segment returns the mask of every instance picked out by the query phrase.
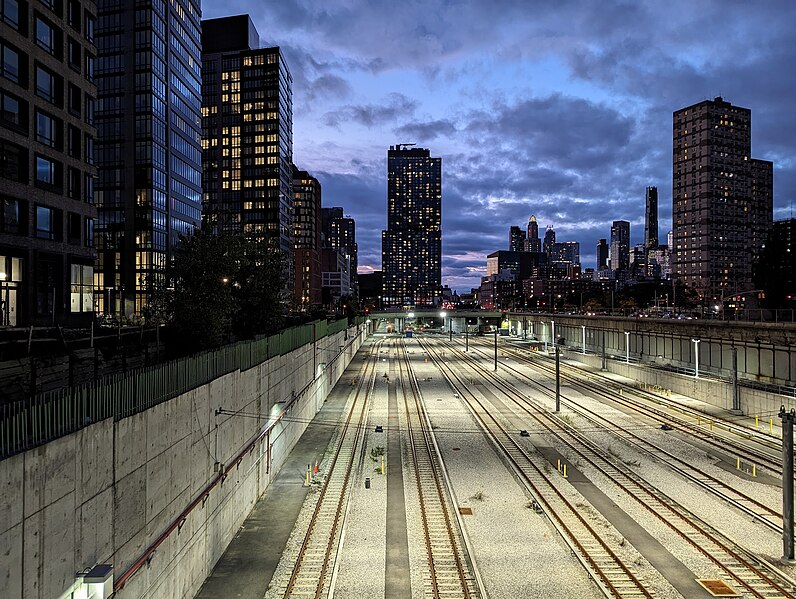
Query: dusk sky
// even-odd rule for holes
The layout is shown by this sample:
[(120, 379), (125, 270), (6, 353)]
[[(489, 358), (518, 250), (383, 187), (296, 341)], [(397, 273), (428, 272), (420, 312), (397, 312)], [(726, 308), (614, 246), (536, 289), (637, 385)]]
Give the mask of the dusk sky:
[(608, 238), (612, 220), (630, 220), (632, 243), (643, 241), (644, 191), (649, 184), (659, 188), (661, 242), (671, 228), (672, 158), (672, 111), (720, 95), (731, 103), (752, 109), (752, 157), (774, 161), (774, 219), (789, 218), (796, 189), (796, 34), (796, 4), (791, 0), (765, 2), (672, 0), (665, 2), (634, 2), (570, 0), (516, 2), (374, 1), (211, 0), (203, 4), (204, 19), (249, 12), (265, 44), (283, 47), (293, 79), (294, 163), (316, 175), (323, 187), (323, 206), (340, 206), (356, 220), (360, 273), (381, 268), (381, 230), (386, 227), (386, 154), (389, 145), (413, 142), (443, 158), (443, 283), (463, 293), (478, 285), (485, 271), (486, 253), (507, 248), (510, 225), (526, 226), (530, 214), (536, 214), (541, 234), (552, 223), (559, 241), (580, 241), (582, 267), (594, 267), (597, 238)]

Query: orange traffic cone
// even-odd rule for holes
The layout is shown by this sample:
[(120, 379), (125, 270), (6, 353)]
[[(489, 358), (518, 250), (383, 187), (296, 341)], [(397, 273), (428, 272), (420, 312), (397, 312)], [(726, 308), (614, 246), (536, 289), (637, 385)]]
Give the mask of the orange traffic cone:
[(320, 471), (319, 470), (318, 462), (316, 461), (313, 469), (313, 473), (316, 474)]

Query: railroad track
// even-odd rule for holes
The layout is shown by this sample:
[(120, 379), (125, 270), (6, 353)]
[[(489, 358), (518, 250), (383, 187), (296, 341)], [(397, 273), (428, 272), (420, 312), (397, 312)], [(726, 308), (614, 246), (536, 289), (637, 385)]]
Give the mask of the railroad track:
[[(582, 460), (599, 472), (660, 521), (667, 526), (754, 597), (761, 599), (775, 599), (794, 597), (792, 593), (796, 585), (772, 564), (751, 554), (626, 467), (619, 465), (603, 454), (602, 450), (562, 419), (550, 416), (543, 407), (527, 398), (492, 372), (482, 370), (484, 379), (492, 382), (494, 390), (499, 391), (517, 407), (523, 415), (529, 417), (545, 431)], [(481, 368), (480, 364), (466, 353), (458, 352), (464, 361)]]
[(364, 424), (369, 394), (375, 382), (375, 373), (381, 341), (370, 354), (376, 360), (366, 360), (362, 374), (358, 379), (357, 389), (341, 431), (314, 509), (289, 580), (284, 591), (284, 597), (312, 597), (316, 599), (328, 596), (331, 584), (331, 576), (342, 532), (347, 504), (350, 496), (350, 481), (355, 462), (363, 446), (362, 439), (366, 428)]
[(498, 451), (546, 514), (574, 554), (594, 577), (605, 597), (642, 597), (649, 598), (653, 597), (631, 567), (618, 556), (618, 541), (601, 533), (582, 515), (582, 511), (559, 488), (558, 474), (554, 475), (538, 465), (526, 449), (515, 440), (515, 431), (510, 432), (493, 414), (493, 409), (469, 390), (467, 382), (444, 361), (438, 358), (427, 342), (419, 341), (425, 350), (468, 408)]
[(461, 523), (444, 475), (444, 465), (435, 441), (416, 378), (413, 372), (405, 345), (402, 341), (403, 353), (398, 363), (400, 385), (403, 402), (410, 459), (418, 496), (428, 569), (424, 574), (424, 595), (435, 599), (452, 598), (470, 598), (486, 597), (465, 542)]
[[(600, 395), (606, 399), (636, 412), (644, 414), (660, 423), (673, 424), (680, 430), (687, 431), (708, 445), (725, 452), (730, 451), (750, 465), (767, 470), (776, 475), (782, 475), (781, 452), (781, 442), (757, 431), (734, 423), (725, 419), (708, 418), (697, 411), (677, 403), (669, 401), (657, 395), (614, 380), (609, 381), (574, 365), (561, 363), (562, 373), (567, 371), (572, 385)], [(532, 359), (520, 349), (512, 347), (507, 351), (515, 358), (534, 365), (549, 372), (553, 372), (553, 367), (545, 362), (549, 362), (549, 358), (542, 360)], [(588, 382), (596, 382), (600, 385), (613, 387), (615, 391), (622, 390), (622, 395), (588, 387)], [(707, 427), (696, 423), (714, 421), (715, 427)], [(759, 448), (749, 446), (749, 442), (757, 444)], [(634, 397), (644, 401), (641, 406)]]
[[(702, 469), (697, 467), (604, 416), (561, 393), (560, 398), (562, 404), (588, 421), (605, 430), (635, 449), (655, 459), (706, 491), (718, 497), (743, 513), (758, 521), (778, 534), (782, 533), (782, 513)], [(537, 390), (550, 399), (555, 399), (555, 392), (538, 380), (504, 362), (501, 367), (510, 371), (524, 383)], [(576, 382), (570, 386), (577, 386), (584, 394), (601, 397), (606, 397), (605, 392)], [(520, 357), (530, 367), (555, 376), (554, 371), (533, 361)]]

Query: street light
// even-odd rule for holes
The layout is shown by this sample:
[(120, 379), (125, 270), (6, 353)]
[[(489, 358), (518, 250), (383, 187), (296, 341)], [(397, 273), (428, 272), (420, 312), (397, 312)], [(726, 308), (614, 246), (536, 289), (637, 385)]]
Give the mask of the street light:
[(630, 332), (625, 331), (624, 333), (626, 338), (626, 362), (629, 363), (629, 340)]
[(8, 324), (10, 319), (8, 314), (9, 310), (7, 294), (8, 294), (6, 285), (7, 275), (5, 272), (0, 272), (0, 326), (5, 326)]
[(692, 338), (692, 342), (694, 343), (695, 347), (695, 378), (699, 378), (699, 344), (701, 341), (701, 339)]
[(586, 329), (585, 325), (581, 325), (582, 331), (582, 352), (585, 356), (586, 352), (585, 346), (586, 338)]
[(555, 347), (556, 344), (557, 345), (555, 337), (555, 323), (552, 319), (551, 322), (551, 341)]

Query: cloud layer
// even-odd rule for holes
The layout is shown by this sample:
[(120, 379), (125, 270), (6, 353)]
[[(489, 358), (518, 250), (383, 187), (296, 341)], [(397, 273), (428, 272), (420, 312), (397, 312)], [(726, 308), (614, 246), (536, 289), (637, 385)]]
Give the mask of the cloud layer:
[(632, 242), (641, 241), (645, 186), (657, 185), (660, 197), (660, 236), (664, 240), (671, 223), (671, 115), (674, 110), (718, 95), (753, 111), (753, 156), (775, 161), (775, 218), (787, 218), (796, 192), (796, 160), (794, 156), (796, 88), (791, 75), (796, 59), (795, 4), (788, 0), (759, 3), (719, 0), (634, 3), (618, 0), (541, 2), (431, 0), (420, 2), (330, 0), (321, 4), (307, 0), (262, 3), (249, 0), (204, 3), (205, 18), (250, 12), (263, 40), (283, 47), (294, 81), (294, 153), (296, 164), (317, 174), (323, 186), (324, 206), (339, 205), (357, 221), (361, 267), (380, 268), (380, 233), (386, 222), (386, 150), (392, 143), (415, 142), (443, 158), (443, 280), (463, 292), (478, 284), (489, 252), (507, 247), (509, 226), (524, 225), (533, 212), (543, 228), (554, 224), (559, 239), (580, 241), (583, 266), (593, 266), (597, 239), (608, 237), (612, 220), (630, 220)]

